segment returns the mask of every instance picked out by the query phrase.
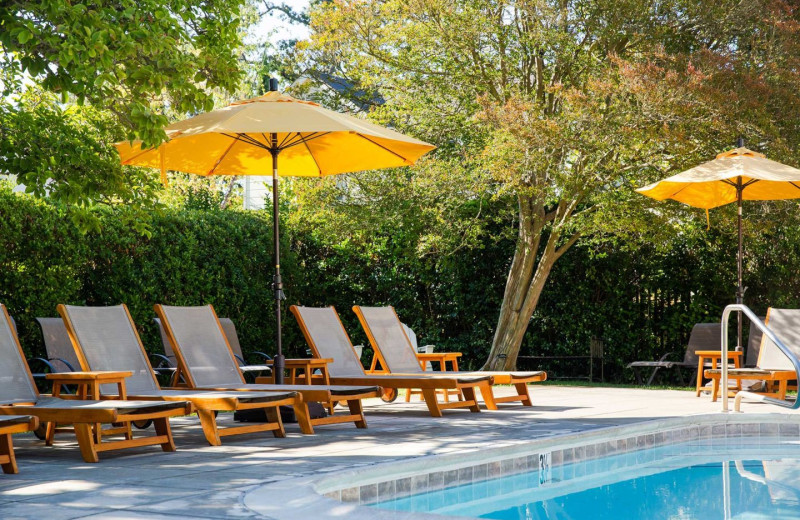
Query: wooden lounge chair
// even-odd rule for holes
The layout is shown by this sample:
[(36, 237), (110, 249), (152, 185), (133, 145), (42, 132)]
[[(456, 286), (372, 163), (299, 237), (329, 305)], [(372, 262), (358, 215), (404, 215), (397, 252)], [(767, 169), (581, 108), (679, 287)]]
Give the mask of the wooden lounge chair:
[(35, 430), (38, 426), (38, 420), (36, 417), (28, 416), (8, 415), (10, 416), (0, 416), (0, 467), (5, 474), (14, 474), (18, 473), (18, 469), (13, 449), (12, 436), (15, 433), (21, 433)]
[(494, 384), (514, 385), (518, 394), (502, 397), (491, 397), (494, 403), (498, 403), (520, 401), (523, 406), (532, 406), (527, 384), (533, 382), (540, 382), (546, 380), (546, 373), (542, 371), (522, 372), (489, 371), (469, 372), (444, 371), (428, 372), (422, 370), (418, 354), (415, 351), (394, 308), (390, 306), (380, 307), (365, 307), (355, 305), (353, 309), (366, 333), (369, 340), (382, 367), (392, 374), (411, 375), (422, 377), (430, 377), (436, 375), (450, 375), (454, 376), (487, 375), (491, 377)]
[[(791, 362), (781, 350), (767, 336), (762, 336), (759, 352), (757, 366), (752, 368), (728, 368), (728, 377), (730, 381), (745, 382), (763, 381), (766, 388), (761, 393), (780, 399), (785, 399), (789, 382), (798, 379)], [(800, 309), (784, 309), (770, 308), (767, 313), (765, 323), (793, 353), (796, 357), (800, 357)], [(715, 402), (720, 392), (721, 370), (705, 370), (705, 376), (713, 381), (712, 398)]]
[[(235, 326), (231, 319), (227, 318), (218, 318), (230, 347), (232, 352), (236, 359), (240, 369), (244, 374), (253, 373), (257, 375), (271, 372), (271, 366), (264, 364), (246, 364)], [(156, 317), (153, 320), (157, 325), (162, 342), (165, 357), (172, 367), (177, 367), (177, 361), (170, 342), (162, 324), (161, 319)], [(262, 352), (254, 353), (265, 361), (272, 359), (268, 355)], [(179, 385), (178, 381), (173, 378), (173, 385)]]
[[(80, 368), (65, 327), (61, 318), (51, 318), (37, 317), (36, 320), (39, 323), (44, 341), (46, 354), (46, 358), (34, 358), (28, 361), (31, 367), (34, 363), (42, 365), (51, 373), (76, 371)], [(44, 378), (46, 373), (34, 373), (34, 378)]]
[(327, 404), (336, 401), (346, 401), (350, 414), (338, 414), (309, 419), (307, 408), (304, 412), (305, 418), (299, 423), (303, 433), (313, 433), (313, 426), (320, 425), (353, 422), (359, 428), (367, 428), (362, 405), (362, 399), (381, 396), (381, 388), (373, 386), (348, 386), (304, 385), (250, 384), (246, 382), (226, 336), (212, 306), (180, 307), (156, 305), (155, 310), (162, 323), (178, 362), (178, 369), (190, 388), (221, 390), (256, 391), (291, 390), (302, 395), (304, 403), (311, 401)]
[[(162, 390), (157, 382), (145, 350), (126, 306), (90, 307), (58, 305), (58, 311), (64, 320), (82, 369), (86, 370), (125, 371), (133, 372), (125, 381), (126, 397), (141, 400), (170, 401), (187, 401), (191, 403), (200, 420), (205, 437), (209, 444), (216, 446), (221, 444), (221, 436), (270, 431), (277, 437), (286, 437), (277, 407), (290, 404), (303, 416), (305, 408), (301, 397), (295, 392), (209, 392), (184, 389), (178, 390)], [(267, 422), (234, 427), (219, 428), (216, 419), (216, 411), (263, 409), (266, 414)], [(100, 388), (105, 395), (117, 394), (118, 389), (110, 384), (111, 388)]]
[[(146, 401), (131, 401), (109, 400), (100, 401), (78, 400), (67, 400), (55, 398), (41, 398), (36, 388), (17, 336), (13, 329), (5, 306), (0, 303), (0, 415), (31, 415), (41, 421), (52, 422), (72, 423), (83, 458), (86, 462), (98, 462), (98, 452), (152, 445), (160, 445), (164, 451), (176, 451), (169, 424), (168, 418), (189, 413), (192, 405), (184, 401), (157, 403)], [(92, 431), (94, 425), (100, 423), (127, 423), (139, 420), (153, 420), (155, 427), (155, 436), (133, 438), (129, 430), (124, 440), (97, 441)]]
[(633, 368), (637, 384), (642, 384), (641, 369), (653, 369), (653, 370), (645, 386), (650, 386), (658, 372), (662, 369), (676, 369), (681, 385), (685, 385), (682, 370), (687, 369), (695, 373), (698, 368), (698, 356), (694, 353), (699, 350), (719, 350), (721, 327), (720, 323), (698, 323), (692, 329), (685, 354), (681, 361), (668, 360), (677, 354), (672, 352), (666, 354), (656, 361), (638, 361), (628, 364), (627, 368)]
[[(317, 308), (293, 306), (289, 308), (296, 318), (308, 344), (317, 358), (330, 358), (335, 360), (327, 367), (333, 384), (373, 384), (392, 389), (412, 388), (421, 390), (431, 416), (441, 418), (443, 409), (466, 408), (477, 414), (480, 410), (475, 393), (476, 388), (481, 391), (487, 408), (496, 410), (496, 404), (491, 399), (491, 376), (434, 375), (422, 377), (416, 376), (366, 374), (335, 309), (331, 307)], [(437, 390), (453, 390), (460, 390), (465, 397), (464, 401), (440, 403), (437, 398)]]

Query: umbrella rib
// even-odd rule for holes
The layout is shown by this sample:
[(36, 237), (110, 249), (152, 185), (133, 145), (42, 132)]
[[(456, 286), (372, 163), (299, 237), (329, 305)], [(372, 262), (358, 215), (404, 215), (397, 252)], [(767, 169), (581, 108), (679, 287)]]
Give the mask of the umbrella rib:
[(221, 131), (221, 135), (228, 137), (237, 141), (241, 141), (254, 146), (267, 149), (267, 147), (255, 139), (244, 133), (239, 133), (234, 135), (222, 132)]
[(215, 172), (217, 168), (222, 162), (236, 143), (239, 140), (232, 140), (231, 144), (228, 147), (222, 155), (217, 161), (207, 175), (213, 175)]
[(379, 147), (384, 150), (407, 162), (409, 160), (399, 154), (380, 144), (360, 133), (356, 132), (356, 135)]
[(688, 188), (688, 185), (684, 185), (678, 190), (670, 195), (668, 196), (671, 198), (673, 198), (679, 194), (685, 189)]
[(128, 159), (122, 164), (126, 164), (129, 165), (130, 161), (137, 159), (143, 155), (143, 154), (156, 150), (155, 146), (150, 148), (146, 149), (140, 149), (139, 153)]
[(308, 152), (315, 164), (319, 172), (320, 177), (323, 176), (322, 170), (316, 158), (313, 153), (308, 146), (308, 141), (302, 141), (305, 146)]
[[(292, 134), (290, 131), (284, 138), (278, 146), (278, 150), (284, 149), (284, 145), (292, 138)], [(296, 131), (295, 135), (300, 135), (300, 133)]]
[(306, 143), (315, 139), (322, 137), (331, 133), (332, 132), (317, 132), (307, 135), (309, 136), (303, 137), (298, 133), (300, 135), (301, 139), (291, 143), (286, 146), (281, 148), (283, 150), (297, 145)]
[[(282, 150), (290, 146), (294, 139), (298, 137), (302, 140), (302, 135), (298, 132), (293, 133), (289, 132), (279, 144), (278, 147), (279, 150)], [(286, 144), (289, 143), (289, 145)]]
[(793, 186), (798, 189), (800, 189), (800, 185), (799, 187), (794, 181), (789, 181), (789, 183)]

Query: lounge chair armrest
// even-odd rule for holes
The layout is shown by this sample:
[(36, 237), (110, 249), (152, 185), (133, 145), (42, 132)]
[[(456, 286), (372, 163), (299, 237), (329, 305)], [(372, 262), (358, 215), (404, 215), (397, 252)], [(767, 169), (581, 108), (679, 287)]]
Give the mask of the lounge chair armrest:
[(241, 367), (241, 365), (246, 365), (246, 363), (242, 356), (238, 356), (240, 355), (234, 353), (234, 356)]
[(252, 353), (264, 359), (262, 360), (272, 360), (273, 358), (267, 354), (263, 352), (259, 351), (256, 351)]
[[(174, 364), (171, 359), (164, 355), (156, 353), (149, 354), (151, 361), (152, 365), (153, 363), (154, 368), (174, 368)], [(157, 360), (157, 363), (153, 362)]]
[[(43, 365), (52, 373), (58, 372), (53, 365), (49, 360), (38, 357), (26, 359), (26, 361), (29, 367), (35, 362), (41, 363)], [(40, 372), (36, 372), (32, 370), (34, 378), (41, 379), (45, 378), (46, 373)]]
[(678, 353), (674, 352), (669, 352), (665, 354), (660, 358), (659, 357), (659, 361), (665, 361), (669, 360), (667, 358), (673, 355), (675, 355)]
[(66, 360), (62, 358), (49, 358), (49, 361), (59, 361), (59, 362), (64, 364), (71, 372), (75, 372), (76, 371), (76, 367), (74, 367), (71, 363)]

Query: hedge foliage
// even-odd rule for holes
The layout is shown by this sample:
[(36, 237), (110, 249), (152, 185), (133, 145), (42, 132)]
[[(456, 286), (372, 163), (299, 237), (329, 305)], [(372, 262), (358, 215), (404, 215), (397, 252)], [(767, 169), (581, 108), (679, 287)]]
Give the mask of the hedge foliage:
[[(35, 316), (54, 316), (57, 303), (96, 305), (127, 303), (148, 350), (159, 352), (162, 347), (152, 320), (154, 303), (181, 305), (213, 304), (219, 315), (233, 318), (245, 352), (257, 350), (273, 351), (274, 309), (270, 288), (272, 239), (270, 215), (262, 212), (168, 209), (149, 215), (147, 236), (129, 226), (122, 207), (100, 214), (101, 230), (83, 235), (69, 217), (69, 209), (30, 196), (14, 194), (6, 187), (0, 189), (0, 299), (17, 319), (22, 343), (28, 354), (43, 355), (43, 346)], [(635, 359), (655, 359), (670, 351), (683, 352), (690, 329), (695, 322), (718, 320), (722, 307), (732, 300), (735, 277), (735, 244), (729, 235), (710, 231), (700, 238), (678, 238), (669, 248), (645, 246), (633, 250), (610, 243), (577, 245), (556, 266), (528, 331), (521, 355), (587, 355), (591, 338), (604, 341), (606, 380), (632, 380), (624, 365)], [(284, 342), (288, 356), (305, 356), (305, 344), (287, 305), (335, 305), (355, 343), (367, 343), (350, 308), (354, 304), (393, 304), (403, 320), (416, 330), (421, 344), (436, 343), (440, 349), (464, 351), (463, 367), (479, 368), (489, 350), (513, 246), (512, 239), (492, 239), (482, 246), (441, 258), (407, 256), (402, 229), (377, 237), (369, 248), (335, 247), (314, 236), (290, 229), (284, 234), (282, 264), (286, 285)], [(790, 267), (800, 256), (797, 226), (769, 231), (750, 248), (759, 252), (759, 262), (749, 262), (751, 286), (746, 300), (759, 313), (769, 305), (796, 306), (800, 279)], [(553, 366), (560, 375), (587, 375), (584, 361)]]
[[(29, 196), (14, 194), (4, 187), (0, 192), (0, 299), (17, 320), (22, 344), (29, 354), (44, 354), (43, 345), (34, 317), (55, 316), (57, 303), (96, 305), (127, 303), (148, 350), (159, 351), (161, 345), (153, 321), (155, 303), (179, 305), (213, 304), (219, 315), (234, 317), (243, 337), (250, 338), (251, 349), (272, 342), (274, 309), (269, 288), (272, 242), (271, 222), (264, 214), (227, 211), (166, 210), (149, 216), (151, 233), (145, 236), (127, 224), (119, 213), (127, 210), (118, 208), (100, 215), (101, 228), (97, 233), (81, 234), (69, 217), (69, 210)], [(284, 269), (289, 279), (294, 278), (292, 255), (285, 243)], [(292, 343), (291, 329), (286, 337)]]

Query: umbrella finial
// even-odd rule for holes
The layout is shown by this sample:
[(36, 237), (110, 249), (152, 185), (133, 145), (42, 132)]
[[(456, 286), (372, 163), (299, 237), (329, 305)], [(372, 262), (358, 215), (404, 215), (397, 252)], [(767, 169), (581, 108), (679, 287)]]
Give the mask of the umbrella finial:
[(745, 142), (744, 138), (740, 135), (739, 137), (738, 135), (736, 147), (738, 148), (742, 148), (745, 147)]
[(278, 80), (275, 78), (269, 78), (269, 87), (268, 91), (271, 92), (277, 92), (278, 90)]

